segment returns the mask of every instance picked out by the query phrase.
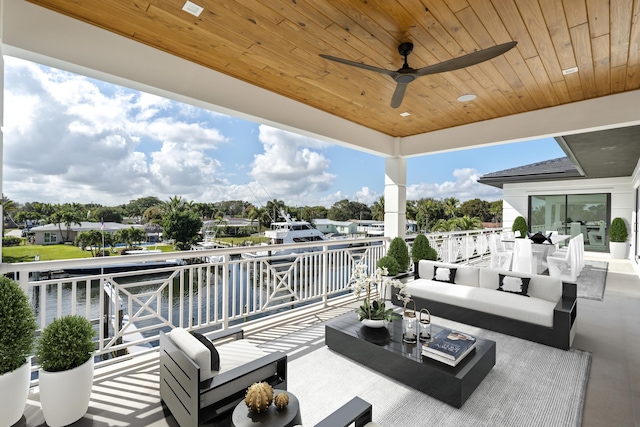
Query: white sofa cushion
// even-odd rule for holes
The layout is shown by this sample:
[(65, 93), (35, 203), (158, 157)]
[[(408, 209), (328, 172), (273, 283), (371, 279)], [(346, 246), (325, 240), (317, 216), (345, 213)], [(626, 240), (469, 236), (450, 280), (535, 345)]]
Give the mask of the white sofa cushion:
[(520, 277), (526, 277), (530, 278), (527, 294), (531, 297), (541, 298), (551, 302), (556, 303), (562, 298), (562, 280), (558, 278), (539, 275), (534, 275), (509, 271), (490, 269), (480, 269), (479, 276), (479, 287), (496, 290), (499, 285), (499, 275), (502, 274), (509, 276)]
[(425, 279), (433, 279), (435, 266), (439, 266), (449, 268), (456, 269), (455, 282), (457, 284), (468, 286), (478, 287), (479, 283), (478, 272), (479, 268), (462, 264), (456, 264), (425, 260), (421, 260), (419, 263), (419, 277)]
[(549, 327), (553, 327), (553, 311), (556, 303), (544, 299), (500, 292), (494, 289), (478, 288), (466, 286), (453, 285), (425, 279), (418, 279), (407, 283), (407, 289), (412, 296), (423, 298), (460, 307), (531, 323)]

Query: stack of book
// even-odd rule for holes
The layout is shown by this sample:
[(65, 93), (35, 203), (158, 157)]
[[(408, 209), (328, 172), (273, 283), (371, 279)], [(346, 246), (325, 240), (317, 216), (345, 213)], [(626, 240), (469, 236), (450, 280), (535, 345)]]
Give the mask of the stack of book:
[(438, 361), (442, 362), (451, 366), (455, 366), (469, 354), (476, 347), (476, 338), (468, 334), (449, 329), (443, 329), (433, 336), (431, 340), (422, 344), (422, 355)]

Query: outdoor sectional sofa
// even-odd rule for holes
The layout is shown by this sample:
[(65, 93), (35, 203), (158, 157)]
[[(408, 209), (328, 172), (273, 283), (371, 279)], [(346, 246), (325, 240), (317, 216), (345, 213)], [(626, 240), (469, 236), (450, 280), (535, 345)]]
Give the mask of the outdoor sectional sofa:
[[(287, 355), (279, 351), (268, 354), (243, 338), (243, 331), (238, 328), (216, 332), (200, 341), (185, 329), (175, 328), (168, 334), (160, 332), (160, 395), (163, 402), (181, 427), (193, 426), (217, 418), (231, 411), (244, 398), (247, 387), (256, 382), (266, 381), (275, 388), (287, 390)], [(211, 358), (220, 360), (218, 370), (212, 369)], [(221, 344), (211, 345), (211, 343), (227, 339)]]
[[(525, 274), (460, 264), (452, 264), (433, 261), (420, 260), (416, 280), (407, 281), (406, 287), (416, 305), (417, 310), (425, 308), (433, 315), (529, 340), (565, 350), (570, 349), (576, 330), (576, 300), (575, 289), (564, 287), (561, 279), (538, 275)], [(505, 290), (520, 290), (512, 288), (512, 284), (524, 278), (524, 285), (528, 281), (527, 296), (511, 292), (498, 290), (502, 276)], [(392, 300), (394, 304), (403, 306), (394, 294)], [(436, 280), (436, 276), (440, 279), (451, 279), (452, 283)]]

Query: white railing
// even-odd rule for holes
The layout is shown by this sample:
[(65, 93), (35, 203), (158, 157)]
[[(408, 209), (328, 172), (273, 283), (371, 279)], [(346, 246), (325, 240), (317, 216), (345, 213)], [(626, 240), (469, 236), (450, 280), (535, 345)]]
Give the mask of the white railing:
[(464, 263), (477, 258), (483, 258), (490, 255), (488, 236), (494, 233), (500, 233), (506, 229), (501, 228), (496, 228), (492, 229), (471, 230), (451, 232), (437, 232), (426, 234), (430, 244), (437, 252), (439, 261), (453, 263)]
[[(239, 324), (249, 324), (270, 315), (315, 304), (323, 305), (331, 298), (349, 294), (350, 275), (354, 265), (363, 262), (372, 269), (378, 259), (386, 253), (387, 238), (380, 237), (289, 245), (243, 247), (57, 261), (47, 261), (7, 264), (0, 264), (0, 273), (8, 275), (18, 281), (31, 297), (40, 329), (56, 318), (71, 314), (80, 315), (93, 321), (98, 333), (96, 353), (108, 363), (117, 355), (142, 353), (152, 351), (161, 330), (166, 331), (178, 327), (208, 330)], [(489, 255), (487, 236), (502, 229), (491, 229), (458, 232), (426, 234), (441, 260), (448, 262), (467, 262), (472, 259)], [(136, 270), (120, 271), (123, 263), (136, 264)], [(166, 263), (170, 258), (180, 262)]]
[[(55, 318), (71, 314), (81, 315), (93, 321), (98, 334), (96, 355), (109, 359), (116, 355), (151, 351), (161, 332), (176, 327), (213, 329), (241, 323), (249, 323), (268, 315), (314, 304), (325, 304), (330, 298), (350, 293), (348, 286), (353, 265), (363, 262), (372, 267), (386, 251), (385, 238), (370, 238), (302, 244), (269, 246), (272, 252), (267, 253), (264, 246), (231, 248), (59, 261), (32, 262), (0, 265), (1, 272), (15, 278), (32, 299), (40, 330)], [(123, 263), (134, 263), (139, 268), (132, 271), (120, 271)], [(179, 258), (179, 263), (163, 264), (169, 258)], [(142, 269), (151, 265), (157, 268)]]

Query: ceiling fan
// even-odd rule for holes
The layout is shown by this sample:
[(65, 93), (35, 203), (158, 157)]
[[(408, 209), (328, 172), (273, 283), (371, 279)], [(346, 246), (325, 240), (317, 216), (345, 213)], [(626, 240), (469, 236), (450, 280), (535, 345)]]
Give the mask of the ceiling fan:
[(401, 43), (398, 48), (399, 53), (404, 57), (404, 63), (402, 67), (396, 71), (381, 68), (320, 53), (320, 57), (359, 68), (385, 74), (390, 76), (396, 81), (397, 85), (391, 100), (391, 107), (396, 108), (401, 105), (407, 86), (410, 83), (421, 76), (451, 71), (475, 65), (494, 58), (508, 51), (517, 45), (517, 41), (512, 41), (478, 51), (456, 58), (421, 68), (417, 69), (411, 68), (408, 64), (407, 59), (408, 55), (412, 53), (414, 45), (410, 42)]

